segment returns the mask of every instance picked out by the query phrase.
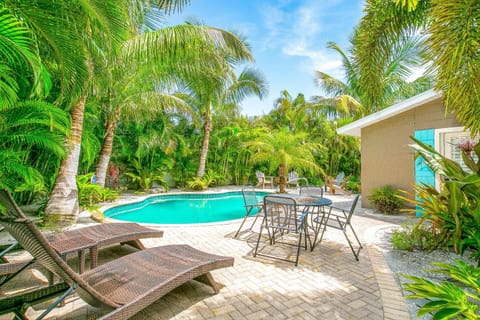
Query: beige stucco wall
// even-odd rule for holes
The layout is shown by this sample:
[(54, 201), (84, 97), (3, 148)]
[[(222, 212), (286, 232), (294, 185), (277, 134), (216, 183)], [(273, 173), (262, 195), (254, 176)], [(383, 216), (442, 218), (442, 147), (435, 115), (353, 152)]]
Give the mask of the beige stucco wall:
[(412, 192), (412, 186), (414, 182), (414, 156), (412, 148), (407, 146), (413, 142), (409, 137), (414, 135), (415, 130), (447, 128), (461, 126), (452, 114), (446, 115), (444, 106), (440, 98), (424, 105), (364, 128), (361, 132), (361, 157), (362, 207), (371, 207), (368, 197), (373, 189), (389, 184), (396, 188)]

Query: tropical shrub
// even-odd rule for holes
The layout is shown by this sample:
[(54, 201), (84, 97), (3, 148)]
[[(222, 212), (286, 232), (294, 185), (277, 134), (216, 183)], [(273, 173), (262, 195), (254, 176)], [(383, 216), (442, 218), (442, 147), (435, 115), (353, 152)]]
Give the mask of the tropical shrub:
[(437, 245), (435, 236), (433, 228), (427, 228), (424, 224), (420, 223), (415, 225), (409, 224), (403, 224), (400, 229), (394, 229), (393, 234), (390, 240), (394, 248), (400, 250), (406, 250), (410, 251), (417, 250), (431, 251), (435, 249)]
[(439, 246), (453, 247), (456, 252), (462, 254), (467, 248), (472, 252), (472, 256), (478, 260), (480, 256), (480, 230), (478, 226), (480, 222), (480, 160), (475, 160), (474, 153), (478, 159), (480, 152), (480, 145), (468, 143), (460, 145), (464, 162), (472, 172), (467, 172), (458, 163), (443, 156), (430, 146), (413, 139), (417, 143), (415, 147), (418, 154), (423, 157), (429, 167), (442, 177), (440, 192), (432, 186), (423, 184), (415, 187), (416, 194), (404, 199), (415, 205), (424, 220), (430, 221), (438, 233)]
[(376, 209), (381, 212), (385, 214), (393, 214), (398, 213), (398, 209), (399, 209), (401, 205), (401, 201), (398, 197), (399, 195), (398, 191), (394, 189), (391, 186), (388, 185), (372, 190), (372, 194), (368, 198)]
[(79, 191), (79, 203), (81, 207), (86, 208), (91, 208), (96, 204), (101, 202), (112, 201), (118, 199), (119, 195), (117, 191), (110, 189), (106, 188), (102, 188), (101, 186), (90, 182), (93, 176), (93, 172), (85, 175), (77, 176), (77, 183)]
[(345, 189), (350, 191), (354, 193), (359, 193), (360, 191), (360, 182), (358, 177), (356, 176), (351, 176), (344, 184), (343, 186)]
[(430, 313), (434, 315), (432, 319), (480, 319), (480, 284), (479, 280), (480, 274), (480, 268), (473, 265), (469, 265), (462, 260), (456, 260), (455, 265), (436, 262), (431, 264), (437, 268), (429, 271), (442, 274), (448, 276), (447, 280), (437, 283), (418, 277), (401, 274), (401, 276), (411, 281), (403, 284), (405, 290), (413, 293), (406, 298), (413, 299), (425, 299), (430, 300), (420, 308), (417, 315), (419, 317)]
[(202, 178), (194, 177), (192, 181), (188, 181), (187, 184), (189, 189), (196, 190), (200, 191), (207, 190), (210, 185), (214, 183), (214, 180), (213, 180), (207, 176), (205, 176)]
[(131, 170), (123, 174), (128, 178), (131, 186), (137, 190), (147, 191), (151, 189), (154, 183), (157, 183), (163, 187), (168, 191), (168, 184), (164, 177), (164, 173), (159, 169), (155, 168), (151, 169), (148, 167), (142, 165), (142, 163), (137, 159), (132, 160), (132, 167), (128, 169)]

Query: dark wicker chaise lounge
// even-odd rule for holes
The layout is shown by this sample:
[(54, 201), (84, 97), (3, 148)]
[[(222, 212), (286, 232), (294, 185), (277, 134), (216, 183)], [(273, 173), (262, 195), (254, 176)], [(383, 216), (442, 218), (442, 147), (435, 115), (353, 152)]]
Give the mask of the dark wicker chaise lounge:
[[(62, 257), (66, 259), (68, 255), (79, 253), (79, 270), (82, 274), (84, 263), (84, 248), (89, 249), (90, 253), (91, 265), (93, 267), (97, 266), (98, 249), (112, 245), (119, 244), (128, 244), (138, 249), (142, 250), (145, 248), (140, 239), (149, 238), (159, 238), (163, 236), (163, 231), (157, 230), (150, 228), (144, 227), (136, 223), (108, 223), (104, 224), (98, 224), (81, 228), (61, 232), (47, 238), (50, 243)], [(34, 261), (23, 261), (9, 262), (4, 256), (16, 246), (13, 245), (0, 253), (0, 286), (21, 271), (29, 266)], [(0, 205), (15, 211), (19, 218), (27, 218), (18, 207), (9, 193), (5, 190), (0, 190)]]
[[(234, 258), (215, 255), (203, 252), (186, 245), (172, 245), (150, 248), (127, 255), (92, 269), (82, 274), (77, 273), (71, 269), (45, 238), (32, 221), (19, 216), (19, 209), (13, 201), (13, 206), (7, 206), (6, 210), (0, 211), (0, 223), (19, 243), (26, 250), (44, 267), (64, 281), (69, 287), (62, 296), (51, 305), (54, 306), (61, 302), (67, 294), (75, 290), (78, 295), (90, 305), (111, 311), (101, 319), (127, 319), (154, 302), (175, 288), (192, 279), (202, 282), (211, 286), (217, 294), (218, 288), (209, 271), (220, 268), (233, 266)], [(0, 298), (0, 307), (4, 304), (4, 300)], [(6, 191), (1, 192), (7, 195), (11, 199), (10, 194)]]

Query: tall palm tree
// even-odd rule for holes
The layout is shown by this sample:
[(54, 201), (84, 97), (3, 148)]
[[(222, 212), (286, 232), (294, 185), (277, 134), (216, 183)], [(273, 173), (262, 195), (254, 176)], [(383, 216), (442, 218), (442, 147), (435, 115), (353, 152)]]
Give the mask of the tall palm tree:
[(305, 120), (303, 110), (308, 103), (303, 94), (299, 93), (295, 98), (286, 90), (282, 90), (280, 93), (280, 97), (275, 100), (273, 109), (264, 120), (264, 121), (269, 127), (279, 129), (285, 127), (294, 132), (301, 128), (302, 124)]
[[(188, 89), (190, 97), (190, 103), (193, 107), (200, 114), (202, 119), (203, 139), (196, 176), (200, 178), (204, 177), (210, 139), (210, 134), (212, 130), (212, 119), (213, 113), (238, 108), (239, 103), (246, 97), (251, 95), (255, 95), (262, 99), (267, 90), (267, 85), (265, 79), (257, 70), (246, 67), (237, 78), (234, 72), (233, 67), (230, 63), (234, 57), (231, 54), (226, 56), (218, 56), (223, 62), (224, 68), (219, 68), (208, 73), (203, 74), (194, 82), (189, 84)], [(246, 59), (251, 60), (251, 56), (240, 59), (234, 59), (236, 63)]]
[[(219, 59), (198, 59), (203, 55), (215, 55), (219, 52), (227, 52), (235, 59), (241, 59), (249, 54), (241, 41), (229, 32), (216, 28), (186, 24), (162, 29), (135, 37), (125, 43), (119, 59), (114, 62), (112, 67), (107, 66), (105, 71), (114, 70), (110, 79), (111, 83), (107, 83), (105, 97), (106, 102), (105, 106), (106, 117), (104, 142), (100, 154), (96, 172), (97, 183), (103, 186), (105, 182), (106, 173), (112, 149), (115, 128), (120, 118), (137, 119), (144, 119), (156, 112), (161, 112), (164, 108), (177, 109), (182, 108), (191, 113), (188, 105), (179, 97), (168, 93), (166, 86), (170, 83), (175, 83), (187, 81), (195, 81), (196, 75), (202, 74), (207, 70), (220, 68), (224, 65), (218, 65)], [(138, 56), (141, 60), (125, 61), (121, 58), (131, 59)], [(193, 40), (197, 44), (194, 48), (188, 43)], [(164, 56), (158, 57), (158, 52), (162, 52)], [(139, 50), (135, 54), (130, 50)]]
[(327, 115), (331, 117), (349, 117), (358, 118), (365, 114), (369, 114), (394, 103), (397, 98), (420, 93), (415, 90), (416, 84), (408, 81), (415, 67), (418, 67), (420, 60), (418, 45), (420, 37), (405, 38), (396, 44), (396, 48), (388, 58), (384, 60), (381, 69), (376, 76), (379, 80), (376, 92), (377, 96), (373, 97), (363, 93), (360, 83), (361, 73), (357, 62), (356, 37), (358, 37), (358, 31), (355, 28), (351, 42), (352, 44), (349, 54), (345, 52), (334, 42), (328, 42), (328, 48), (334, 50), (341, 56), (345, 81), (340, 80), (320, 71), (316, 71), (316, 77), (317, 83), (323, 91), (327, 94), (327, 98), (321, 97), (315, 97), (314, 101), (322, 105), (326, 106)]
[(308, 134), (304, 132), (294, 133), (285, 128), (278, 130), (266, 131), (258, 136), (256, 139), (245, 143), (244, 145), (251, 153), (250, 163), (267, 163), (272, 170), (277, 169), (280, 179), (280, 193), (285, 193), (287, 171), (291, 168), (323, 174), (323, 170), (315, 163), (315, 154), (324, 150), (319, 144), (311, 142), (307, 140)]
[(367, 96), (374, 98), (379, 95), (379, 84), (381, 80), (376, 76), (381, 72), (384, 61), (394, 54), (397, 43), (404, 38), (413, 36), (420, 32), (425, 35), (422, 42), (424, 62), (428, 67), (429, 73), (436, 76), (435, 89), (442, 92), (447, 110), (455, 111), (458, 119), (474, 133), (480, 133), (480, 82), (478, 78), (480, 71), (480, 35), (478, 31), (478, 22), (480, 18), (480, 2), (476, 0), (459, 1), (455, 0), (394, 0), (386, 1), (376, 0), (367, 2), (365, 9), (365, 14), (360, 23), (356, 46), (359, 67), (361, 75), (360, 80), (360, 86)]
[(64, 106), (71, 114), (71, 133), (66, 141), (68, 148), (67, 157), (62, 161), (57, 179), (49, 201), (45, 210), (47, 220), (58, 221), (62, 223), (70, 223), (74, 221), (79, 212), (77, 187), (75, 177), (78, 171), (85, 104), (88, 94), (88, 88), (93, 77), (96, 64), (100, 61), (102, 56), (107, 56), (114, 53), (119, 43), (128, 35), (129, 30), (138, 28), (145, 16), (145, 9), (155, 3), (168, 10), (174, 10), (189, 1), (162, 0), (157, 1), (141, 0), (134, 0), (123, 2), (112, 0), (56, 1), (41, 0), (33, 2), (22, 0), (12, 0), (7, 3), (27, 24), (35, 34), (42, 48), (42, 53), (50, 62), (51, 70), (55, 72), (56, 81), (59, 85), (59, 94), (55, 102)]

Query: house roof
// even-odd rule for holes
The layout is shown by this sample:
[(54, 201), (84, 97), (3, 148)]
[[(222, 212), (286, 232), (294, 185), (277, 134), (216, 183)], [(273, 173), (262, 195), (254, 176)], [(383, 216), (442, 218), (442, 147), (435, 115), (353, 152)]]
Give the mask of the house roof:
[(361, 137), (361, 129), (397, 115), (439, 98), (441, 98), (442, 94), (432, 89), (422, 93), (381, 110), (337, 129), (338, 134)]

